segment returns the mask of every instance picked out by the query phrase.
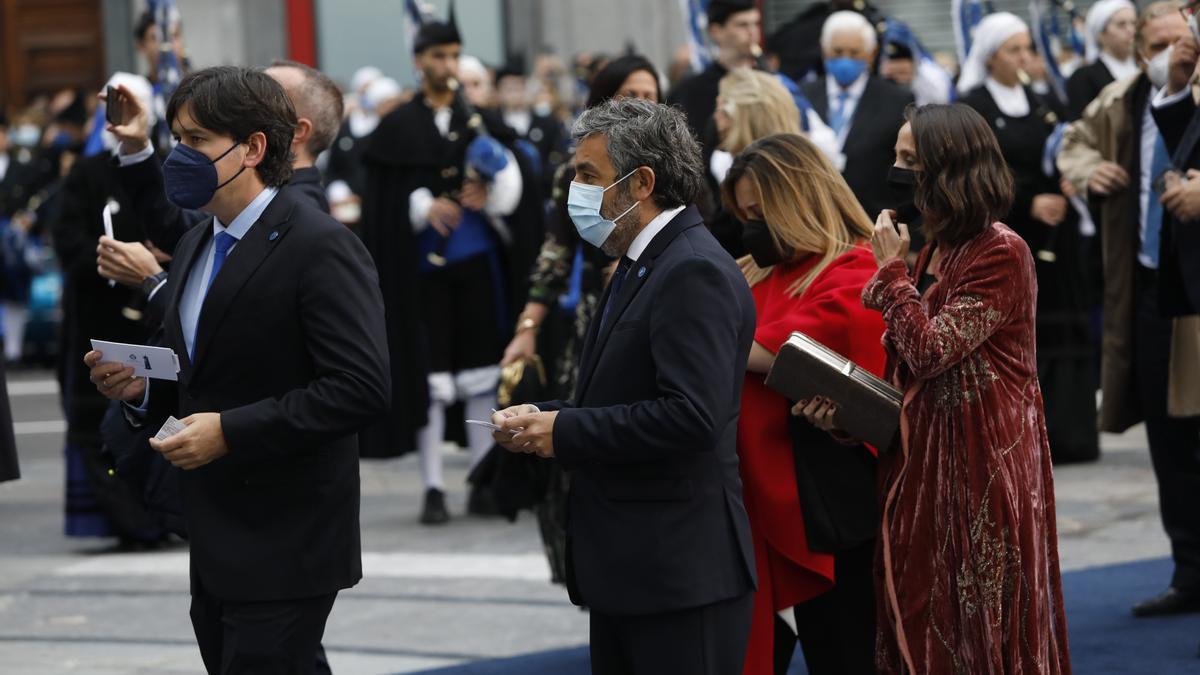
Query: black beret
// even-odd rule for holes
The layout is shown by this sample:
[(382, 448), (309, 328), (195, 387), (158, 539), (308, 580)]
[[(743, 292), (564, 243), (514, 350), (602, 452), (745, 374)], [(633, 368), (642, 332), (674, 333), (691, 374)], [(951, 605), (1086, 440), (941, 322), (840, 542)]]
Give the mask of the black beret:
[(756, 0), (711, 0), (707, 9), (707, 19), (709, 24), (723, 24), (733, 15), (742, 12), (757, 9), (758, 7)]

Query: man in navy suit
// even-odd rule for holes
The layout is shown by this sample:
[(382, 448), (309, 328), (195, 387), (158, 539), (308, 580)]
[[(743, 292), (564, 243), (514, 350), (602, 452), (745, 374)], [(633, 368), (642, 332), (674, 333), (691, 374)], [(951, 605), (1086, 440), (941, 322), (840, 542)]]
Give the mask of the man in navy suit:
[[(1200, 417), (1196, 416), (1200, 385), (1194, 368), (1178, 367), (1200, 340), (1196, 334), (1195, 317), (1200, 311), (1200, 218), (1200, 115), (1192, 97), (1192, 83), (1197, 66), (1197, 44), (1191, 32), (1174, 43), (1170, 57), (1167, 84), (1152, 98), (1151, 111), (1169, 155), (1168, 170), (1153, 169), (1149, 178), (1167, 189), (1161, 194), (1162, 214), (1160, 229), (1148, 223), (1142, 238), (1158, 242), (1157, 250), (1149, 246), (1152, 258), (1140, 264), (1134, 287), (1140, 302), (1131, 349), (1141, 364), (1135, 381), (1142, 395), (1141, 414), (1146, 415), (1151, 457), (1159, 483), (1160, 511), (1171, 545), (1175, 569), (1167, 590), (1134, 606), (1133, 612), (1140, 617), (1200, 611), (1200, 467)], [(1188, 9), (1189, 22), (1195, 31), (1194, 9)], [(1185, 173), (1188, 180), (1177, 179)]]
[(291, 190), (280, 189), (291, 178), (290, 149), (297, 122), (293, 108), (279, 84), (261, 72), (228, 66), (197, 71), (183, 80), (167, 105), (167, 120), (179, 143), (163, 165), (163, 187), (176, 206), (211, 213), (207, 221), (184, 232), (175, 249), (162, 343), (179, 357), (178, 383), (157, 379), (151, 384), (94, 350), (85, 356), (92, 382), (110, 399), (126, 402), (131, 423), (157, 428), (169, 414), (179, 417), (187, 428), (151, 446), (180, 470), (191, 563), (192, 621), (203, 661), (209, 673), (313, 673), (326, 620), (339, 590), (354, 586), (362, 576), (360, 549), (358, 431), (384, 414), (391, 399), (383, 304), (372, 259), (354, 234)]
[(576, 124), (576, 182), (572, 185), (567, 207), (583, 239), (621, 260), (585, 341), (575, 399), (512, 407), (495, 414), (496, 440), (510, 450), (555, 457), (572, 473), (568, 510), (568, 586), (573, 602), (591, 609), (591, 655), (593, 673), (729, 675), (741, 673), (756, 581), (735, 445), (741, 389), (755, 325), (754, 302), (740, 269), (707, 230), (693, 202), (703, 183), (703, 162), (683, 112), (637, 99), (607, 102), (586, 112)]

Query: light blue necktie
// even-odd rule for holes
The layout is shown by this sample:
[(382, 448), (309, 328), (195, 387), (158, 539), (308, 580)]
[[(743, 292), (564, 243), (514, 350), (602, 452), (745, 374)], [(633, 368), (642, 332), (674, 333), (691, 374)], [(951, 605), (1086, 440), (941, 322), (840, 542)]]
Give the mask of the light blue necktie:
[(1163, 139), (1161, 133), (1156, 133), (1156, 140), (1151, 165), (1151, 189), (1147, 207), (1145, 228), (1142, 239), (1142, 254), (1153, 263), (1154, 268), (1158, 267), (1160, 250), (1161, 230), (1164, 212), (1160, 200), (1162, 195), (1154, 186), (1158, 179), (1169, 166), (1169, 155)]
[(836, 107), (831, 113), (830, 118), (830, 126), (836, 135), (840, 136), (846, 124), (846, 109), (849, 97), (849, 93), (843, 89), (838, 95)]
[[(212, 268), (203, 294), (200, 299), (200, 304), (202, 308), (207, 294), (225, 261), (230, 250), (239, 240), (227, 232), (221, 231), (214, 236), (214, 254)], [(196, 328), (192, 340), (192, 347), (189, 353), (189, 358), (194, 358), (194, 354), (199, 324), (197, 319)]]

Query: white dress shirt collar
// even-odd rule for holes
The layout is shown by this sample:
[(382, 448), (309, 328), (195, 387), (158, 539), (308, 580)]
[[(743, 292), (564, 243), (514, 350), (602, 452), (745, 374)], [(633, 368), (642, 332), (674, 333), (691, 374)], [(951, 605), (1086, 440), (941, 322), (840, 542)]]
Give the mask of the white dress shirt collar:
[(850, 86), (843, 89), (832, 76), (826, 76), (826, 83), (828, 103), (831, 111), (836, 103), (840, 94), (844, 91), (849, 95), (849, 101), (856, 102), (863, 96), (869, 80), (869, 73), (865, 72), (861, 76), (853, 82)]
[(503, 116), (505, 123), (522, 137), (527, 136), (532, 124), (532, 113), (527, 110), (504, 111)]
[(653, 239), (681, 212), (687, 207), (681, 206), (676, 208), (663, 211), (651, 221), (645, 227), (634, 239), (626, 253), (625, 257), (637, 262)]
[(278, 188), (268, 186), (261, 191), (234, 219), (229, 226), (223, 225), (214, 215), (213, 224), (213, 230), (214, 236), (221, 232), (225, 232), (240, 241), (259, 218), (277, 194)]
[(1138, 73), (1139, 69), (1134, 59), (1130, 58), (1123, 61), (1117, 59), (1103, 50), (1099, 56), (1099, 61), (1103, 63), (1115, 80), (1121, 80)]
[(1030, 104), (1024, 88), (1020, 85), (1010, 87), (1002, 84), (989, 76), (985, 82), (985, 87), (1002, 113), (1007, 116), (1017, 118), (1025, 117), (1030, 114)]

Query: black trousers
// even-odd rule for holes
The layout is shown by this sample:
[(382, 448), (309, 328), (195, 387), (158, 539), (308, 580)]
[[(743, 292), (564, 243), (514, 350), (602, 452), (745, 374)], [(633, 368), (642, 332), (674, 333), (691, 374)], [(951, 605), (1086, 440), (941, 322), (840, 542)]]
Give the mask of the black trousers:
[(835, 586), (832, 590), (794, 608), (797, 632), (795, 636), (784, 621), (776, 616), (775, 657), (775, 673), (782, 675), (788, 671), (796, 642), (800, 643), (809, 675), (855, 675), (874, 672), (876, 629), (876, 615), (874, 565), (875, 545), (873, 541), (859, 547), (837, 553), (835, 557)]
[(613, 616), (592, 612), (590, 619), (591, 666), (593, 675), (739, 675), (742, 671), (751, 623), (753, 598), (751, 593), (736, 598), (696, 608), (667, 613), (632, 616)]
[(1159, 313), (1157, 273), (1143, 268), (1139, 273), (1135, 313), (1134, 364), (1140, 405), (1144, 416), (1151, 457), (1159, 488), (1160, 509), (1165, 531), (1170, 539), (1175, 567), (1172, 585), (1183, 589), (1200, 590), (1200, 418), (1173, 418), (1167, 416), (1167, 398), (1172, 320)]
[(227, 603), (203, 592), (193, 591), (191, 608), (191, 619), (203, 661), (209, 675), (322, 675), (330, 671), (321, 643), (326, 621), (336, 598), (336, 593), (298, 600), (248, 603)]

